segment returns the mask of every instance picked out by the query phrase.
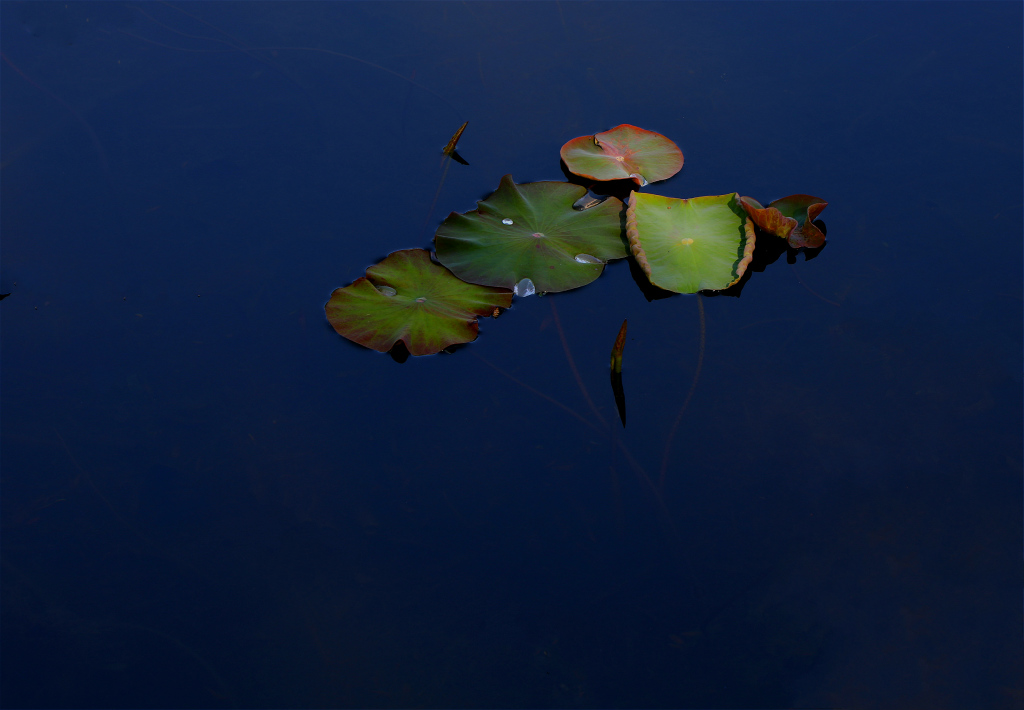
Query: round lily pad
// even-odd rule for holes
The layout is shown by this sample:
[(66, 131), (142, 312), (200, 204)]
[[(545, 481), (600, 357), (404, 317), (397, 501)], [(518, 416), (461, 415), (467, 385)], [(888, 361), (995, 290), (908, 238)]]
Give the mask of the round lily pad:
[(627, 211), (627, 233), (632, 251), (638, 263), (653, 284), (663, 289), (681, 293), (725, 289), (738, 281), (752, 259), (755, 241), (753, 225), (740, 205), (738, 194), (680, 199), (632, 192)]
[(421, 249), (395, 251), (381, 262), (367, 269), (366, 274), (348, 286), (336, 289), (325, 307), (327, 318), (337, 332), (348, 339), (372, 349), (386, 353), (400, 339), (413, 356), (437, 353), (450, 345), (475, 341), (478, 331), (477, 316), (490, 315), (496, 307), (506, 308), (512, 303), (511, 291), (467, 283), (457, 278), (447, 269), (431, 261), (429, 252)]
[(601, 275), (605, 262), (629, 256), (621, 225), (622, 202), (612, 197), (588, 209), (573, 209), (573, 203), (587, 193), (584, 187), (562, 182), (541, 182), (518, 185), (506, 174), (495, 192), (479, 203), (477, 209), (463, 214), (452, 212), (435, 233), (437, 259), (461, 279), (481, 285), (516, 289), (518, 296), (535, 292), (560, 292), (586, 285)]
[(683, 154), (673, 141), (658, 133), (627, 124), (622, 124), (608, 131), (589, 136), (581, 136), (566, 143), (561, 149), (561, 158), (572, 173), (595, 180), (602, 181), (621, 179), (633, 179), (641, 188), (649, 183), (666, 179), (677, 173), (683, 165)]
[(828, 203), (819, 198), (808, 195), (799, 194), (785, 197), (771, 202), (766, 208), (750, 197), (739, 198), (743, 207), (758, 227), (765, 231), (786, 239), (791, 247), (796, 248), (804, 247), (817, 248), (824, 244), (825, 236), (813, 222)]

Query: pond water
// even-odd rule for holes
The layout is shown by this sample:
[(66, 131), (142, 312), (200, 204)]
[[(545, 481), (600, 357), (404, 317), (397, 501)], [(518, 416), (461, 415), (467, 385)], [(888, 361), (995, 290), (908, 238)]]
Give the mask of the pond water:
[[(1, 3), (2, 300), (2, 704), (6, 707), (1018, 707), (1021, 701), (1022, 15), (1020, 3), (117, 3)], [(682, 172), (643, 191), (677, 198), (738, 192), (764, 202), (798, 192), (824, 197), (828, 244), (812, 259), (782, 252), (733, 294), (647, 299), (627, 261), (610, 264), (596, 282), (567, 294), (521, 296), (468, 347), (403, 361), (347, 342), (326, 323), (324, 302), (393, 250), (427, 246), (446, 214), (471, 210), (509, 173), (518, 182), (561, 179), (560, 146), (625, 122), (671, 137), (686, 156)], [(620, 425), (608, 372), (610, 347), (628, 317), (622, 376), (627, 426)], [(457, 150), (469, 164), (442, 166), (441, 147), (468, 120)]]

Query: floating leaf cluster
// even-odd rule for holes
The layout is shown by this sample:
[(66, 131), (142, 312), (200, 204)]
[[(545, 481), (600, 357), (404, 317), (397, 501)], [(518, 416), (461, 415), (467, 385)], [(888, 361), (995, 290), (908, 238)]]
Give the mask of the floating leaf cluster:
[[(814, 221), (828, 203), (810, 195), (794, 195), (770, 202), (767, 207), (738, 193), (681, 199), (641, 193), (637, 189), (673, 176), (683, 167), (683, 153), (673, 141), (657, 133), (626, 124), (604, 132), (572, 139), (559, 152), (569, 172), (593, 182), (587, 187), (568, 182), (516, 183), (506, 174), (495, 192), (467, 213), (452, 212), (437, 229), (434, 240), (437, 264), (424, 249), (397, 250), (348, 286), (335, 290), (325, 308), (329, 322), (339, 334), (362, 345), (385, 353), (401, 341), (412, 355), (432, 354), (478, 337), (478, 317), (497, 314), (511, 304), (513, 296), (567, 291), (590, 283), (600, 276), (607, 262), (631, 256), (654, 287), (678, 293), (725, 290), (740, 281), (752, 260), (757, 232), (785, 239), (791, 248), (821, 248), (826, 238)], [(601, 189), (617, 179), (633, 186), (625, 203)], [(443, 152), (451, 158), (464, 123)]]

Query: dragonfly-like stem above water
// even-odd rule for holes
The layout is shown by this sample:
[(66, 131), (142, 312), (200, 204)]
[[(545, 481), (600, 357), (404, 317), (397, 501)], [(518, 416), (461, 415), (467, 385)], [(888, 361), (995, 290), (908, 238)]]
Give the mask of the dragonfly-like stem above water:
[(469, 165), (456, 151), (457, 144), (462, 134), (468, 125), (468, 120), (457, 129), (442, 151), (443, 155), (442, 161), (444, 168), (429, 211), (423, 225), (421, 232), (425, 229), (432, 216), (446, 176), (450, 163), (449, 158), (464, 165)]
[(468, 121), (466, 121), (457, 130), (443, 149), (443, 155), (451, 158), (457, 162), (464, 165), (469, 165), (469, 163), (458, 154), (456, 148), (458, 142), (465, 129), (468, 125)]

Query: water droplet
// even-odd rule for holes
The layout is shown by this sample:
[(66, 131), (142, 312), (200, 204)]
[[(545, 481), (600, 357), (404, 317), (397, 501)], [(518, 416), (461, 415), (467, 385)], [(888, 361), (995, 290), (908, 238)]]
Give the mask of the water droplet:
[(427, 301), (428, 300), (424, 297), (419, 297), (414, 300), (418, 303), (423, 303)]
[(599, 196), (589, 192), (572, 204), (573, 209), (580, 211), (592, 208), (602, 203), (607, 200), (608, 196)]
[(600, 259), (596, 257), (589, 254), (582, 253), (575, 256), (575, 261), (582, 264), (603, 264), (604, 262)]
[(629, 175), (630, 178), (639, 179), (641, 187), (645, 187), (649, 184), (647, 180), (639, 173), (633, 173)]
[(393, 288), (389, 286), (383, 285), (385, 286), (376, 286), (377, 290), (382, 294), (386, 296), (392, 297), (396, 295), (397, 291)]
[(513, 220), (509, 218), (503, 218), (502, 223), (506, 225), (511, 225), (513, 224)]
[(532, 295), (536, 293), (535, 285), (530, 278), (524, 278), (515, 285), (514, 290), (514, 295), (522, 297)]
[(535, 238), (543, 238), (546, 236), (542, 233), (536, 232), (531, 235)]

